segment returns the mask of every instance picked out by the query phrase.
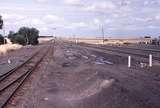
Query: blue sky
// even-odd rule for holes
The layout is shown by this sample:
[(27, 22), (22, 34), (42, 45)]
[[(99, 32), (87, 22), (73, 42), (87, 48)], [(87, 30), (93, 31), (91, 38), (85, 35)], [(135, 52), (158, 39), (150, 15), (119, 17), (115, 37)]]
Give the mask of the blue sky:
[[(1, 0), (0, 7), (0, 13), (3, 17), (6, 31), (12, 30), (16, 31), (22, 26), (37, 27), (40, 31), (40, 35), (52, 35), (55, 31), (57, 35), (64, 36), (73, 36), (73, 35), (86, 37), (88, 36), (97, 37), (101, 37), (101, 27), (103, 24), (106, 37), (135, 37), (150, 35), (155, 37), (160, 35), (160, 0)], [(52, 30), (56, 27), (56, 31)]]

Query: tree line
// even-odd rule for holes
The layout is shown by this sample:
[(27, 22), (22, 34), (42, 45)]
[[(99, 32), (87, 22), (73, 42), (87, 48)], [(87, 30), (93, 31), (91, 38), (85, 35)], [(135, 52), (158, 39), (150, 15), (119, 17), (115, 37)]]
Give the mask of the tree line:
[[(11, 41), (13, 43), (15, 43), (23, 45), (29, 45), (29, 44), (33, 45), (37, 45), (39, 42), (38, 43), (39, 34), (39, 30), (35, 29), (37, 28), (22, 27), (16, 32), (12, 31), (9, 32), (8, 37)], [(0, 44), (4, 44), (7, 43), (7, 42), (2, 34), (0, 34)], [(4, 24), (1, 14), (0, 16), (0, 30), (2, 30), (4, 25)]]
[(152, 44), (155, 45), (160, 45), (160, 35), (158, 38), (154, 38), (152, 41)]
[[(39, 39), (39, 30), (35, 29), (37, 28), (22, 27), (16, 32), (12, 31), (9, 32), (8, 37), (12, 43), (16, 44), (27, 45), (35, 45), (39, 44), (38, 37)], [(3, 38), (5, 37), (0, 34), (0, 44), (4, 44), (8, 42)]]
[(22, 27), (17, 31), (19, 32), (14, 33), (16, 32), (11, 31), (9, 32), (8, 37), (11, 41), (13, 43), (17, 43), (23, 45), (36, 45), (40, 42), (38, 42), (39, 34), (39, 30), (35, 29), (37, 28)]

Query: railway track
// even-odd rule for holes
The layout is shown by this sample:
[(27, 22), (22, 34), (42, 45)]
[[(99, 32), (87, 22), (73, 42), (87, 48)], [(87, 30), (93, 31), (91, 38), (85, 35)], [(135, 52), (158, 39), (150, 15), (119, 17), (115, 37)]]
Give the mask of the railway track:
[(16, 67), (13, 69), (0, 76), (0, 108), (4, 108), (9, 101), (12, 97), (25, 81), (32, 73), (41, 62), (48, 52), (51, 47), (50, 45), (47, 49), (45, 47), (43, 50), (43, 48), (39, 50), (35, 53), (27, 60), (22, 64), (20, 66)]
[[(99, 46), (95, 46), (87, 44), (83, 45), (81, 45), (85, 47), (86, 46), (87, 47), (99, 49), (103, 50), (107, 51), (106, 50), (118, 53), (125, 54), (133, 56), (141, 57), (145, 58), (149, 58), (149, 53), (144, 53), (147, 51), (148, 52), (152, 52), (150, 54), (154, 55), (153, 56), (153, 59), (156, 60), (160, 61), (160, 56), (156, 56), (155, 54), (157, 53), (160, 54), (160, 50), (148, 49), (142, 49), (132, 48), (128, 48), (126, 49), (130, 49), (127, 51), (125, 48), (123, 50), (120, 46), (121, 49), (117, 49), (120, 47), (115, 48), (113, 47), (108, 48), (110, 47)], [(134, 50), (143, 51), (143, 53), (138, 53), (135, 51)], [(129, 51), (129, 50), (133, 50), (132, 51)]]
[[(111, 75), (111, 78), (113, 78), (117, 79), (118, 83), (117, 85), (123, 88), (131, 93), (136, 100), (141, 102), (145, 105), (143, 106), (147, 106), (155, 108), (159, 108), (160, 106), (159, 102), (160, 96), (159, 91), (160, 93), (160, 84), (158, 79), (158, 81), (153, 78), (154, 77), (149, 77), (150, 75), (148, 77), (147, 71), (143, 70), (140, 70), (136, 68), (126, 68), (128, 69), (123, 68), (119, 68), (117, 69), (121, 71), (107, 71), (104, 75), (107, 73), (108, 73), (107, 76)], [(100, 52), (108, 50), (111, 51), (118, 53), (122, 53), (126, 54), (126, 52), (122, 50), (122, 52), (120, 49), (120, 51), (116, 49), (110, 49), (96, 46), (88, 45), (82, 45), (81, 49), (82, 48), (88, 48), (86, 49), (92, 48), (96, 50), (94, 51), (100, 51), (95, 49), (103, 49)], [(136, 87), (131, 85), (123, 84), (126, 82), (130, 82), (132, 84), (136, 84), (140, 86), (144, 91), (144, 92), (139, 89), (135, 89), (134, 87)], [(131, 52), (127, 52), (127, 54), (136, 56), (140, 56), (140, 58), (142, 54), (136, 54)], [(148, 55), (144, 56), (142, 57), (148, 58)], [(136, 94), (140, 93), (140, 95), (138, 96), (136, 96)], [(158, 60), (160, 60), (160, 58), (155, 59)], [(135, 98), (134, 96), (135, 95)]]
[(103, 46), (105, 47), (116, 48), (125, 49), (134, 50), (143, 51), (156, 52), (154, 53), (159, 52), (160, 54), (160, 50), (158, 49), (152, 49), (148, 48), (150, 49), (144, 48), (137, 48), (131, 47), (117, 46)]

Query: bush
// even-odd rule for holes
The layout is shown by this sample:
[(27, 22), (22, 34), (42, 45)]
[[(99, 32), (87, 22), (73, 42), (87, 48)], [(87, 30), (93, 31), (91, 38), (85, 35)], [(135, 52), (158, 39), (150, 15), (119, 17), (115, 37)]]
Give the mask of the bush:
[(39, 42), (38, 43), (39, 31), (35, 28), (21, 27), (18, 32), (18, 34), (20, 34), (24, 36), (27, 44), (37, 45)]
[(152, 40), (152, 45), (160, 45), (160, 40), (156, 38)]
[(6, 42), (6, 41), (2, 35), (0, 33), (0, 45), (3, 44), (7, 43)]
[(17, 43), (22, 45), (26, 45), (25, 37), (24, 36), (19, 34), (16, 34), (11, 37), (11, 42), (15, 44), (16, 43), (17, 45)]
[(127, 45), (132, 44), (128, 42), (125, 42), (122, 44)]
[(10, 40), (15, 33), (13, 32), (15, 31), (9, 31), (8, 37)]
[(39, 35), (39, 31), (35, 28), (22, 27), (17, 31), (19, 32), (15, 33), (12, 31), (10, 31), (8, 37), (11, 41), (11, 42), (16, 43), (23, 45), (29, 44), (34, 45), (35, 45), (39, 44), (38, 39)]
[(104, 41), (110, 41), (108, 39), (104, 39)]

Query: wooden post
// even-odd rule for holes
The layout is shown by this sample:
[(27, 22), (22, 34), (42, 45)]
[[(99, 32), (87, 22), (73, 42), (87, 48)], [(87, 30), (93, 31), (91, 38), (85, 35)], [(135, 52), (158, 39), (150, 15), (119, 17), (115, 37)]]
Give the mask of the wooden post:
[(152, 67), (152, 55), (150, 53), (149, 58), (149, 67)]
[(131, 56), (128, 56), (128, 66), (130, 69), (131, 65)]

